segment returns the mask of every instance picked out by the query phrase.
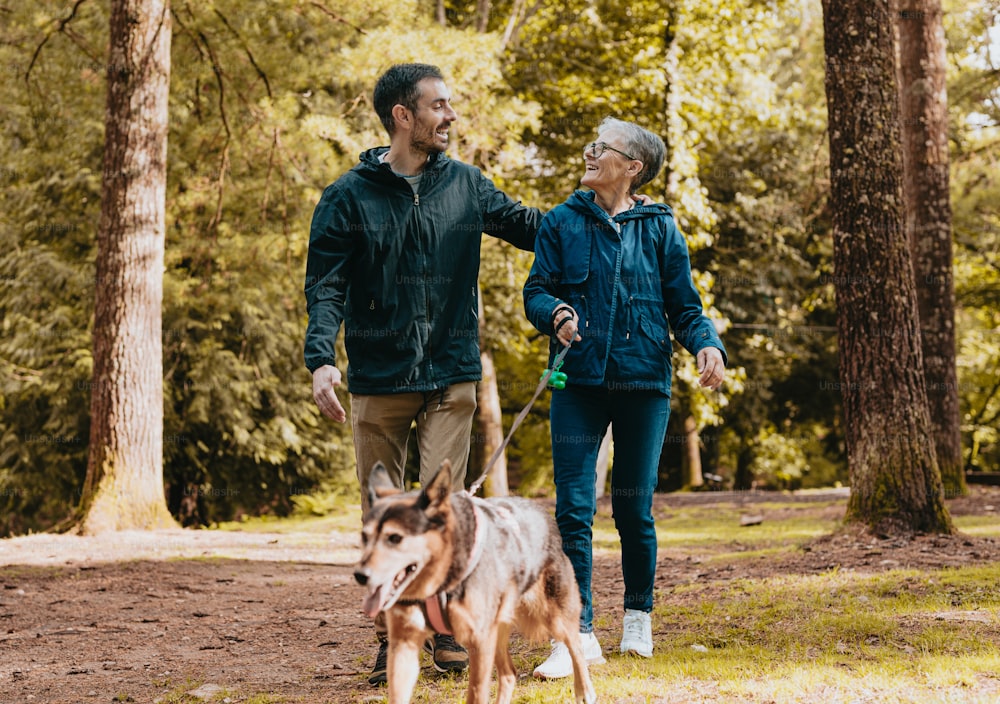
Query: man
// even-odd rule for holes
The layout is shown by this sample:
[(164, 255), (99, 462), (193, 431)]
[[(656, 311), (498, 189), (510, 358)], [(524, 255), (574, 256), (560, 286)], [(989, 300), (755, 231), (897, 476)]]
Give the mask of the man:
[[(343, 322), (348, 363), (347, 378), (363, 512), (368, 510), (368, 475), (379, 460), (388, 468), (395, 484), (402, 488), (410, 424), (416, 422), (421, 484), (428, 482), (445, 458), (452, 462), (455, 491), (464, 489), (481, 364), (478, 340), (478, 280), (481, 235), (484, 231), (531, 252), (541, 213), (511, 200), (475, 167), (447, 158), (449, 131), (457, 116), (439, 68), (424, 64), (401, 64), (390, 67), (376, 82), (373, 102), (378, 117), (390, 135), (390, 145), (364, 151), (359, 164), (326, 189), (313, 215), (305, 287), (309, 318), (305, 344), (305, 364), (313, 375), (313, 396), (322, 414), (340, 423), (347, 417), (336, 391), (342, 379), (335, 362), (335, 340)], [(465, 669), (469, 655), (449, 636), (434, 636), (433, 647), (434, 666), (441, 671)], [(387, 644), (384, 621), (375, 621), (380, 648), (369, 682), (377, 685), (386, 681)]]

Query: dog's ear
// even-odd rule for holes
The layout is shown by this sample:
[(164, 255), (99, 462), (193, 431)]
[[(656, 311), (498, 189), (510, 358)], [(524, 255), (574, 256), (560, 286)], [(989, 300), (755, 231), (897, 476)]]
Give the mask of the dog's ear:
[(445, 459), (436, 473), (421, 493), (419, 504), (428, 516), (432, 517), (450, 509), (450, 503), (449, 499), (451, 490), (452, 478), (450, 461)]
[(400, 493), (400, 489), (393, 484), (389, 476), (388, 471), (384, 464), (379, 460), (372, 469), (368, 479), (368, 484), (369, 504), (374, 504), (377, 499)]

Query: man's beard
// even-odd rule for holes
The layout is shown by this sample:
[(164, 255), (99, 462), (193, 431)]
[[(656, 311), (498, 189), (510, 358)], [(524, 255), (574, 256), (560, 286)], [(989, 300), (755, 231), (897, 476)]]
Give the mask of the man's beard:
[(410, 146), (413, 151), (420, 151), (429, 155), (431, 154), (444, 152), (447, 146), (447, 142), (443, 143), (439, 139), (436, 131), (441, 126), (437, 126), (434, 130), (430, 130), (426, 133), (421, 135), (415, 135), (411, 138), (411, 142)]

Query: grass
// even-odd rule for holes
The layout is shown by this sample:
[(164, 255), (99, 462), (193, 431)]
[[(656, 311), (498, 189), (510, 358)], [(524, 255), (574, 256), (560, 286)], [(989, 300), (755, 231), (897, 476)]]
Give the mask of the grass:
[(225, 522), (214, 525), (214, 529), (226, 531), (239, 531), (255, 533), (276, 533), (280, 534), (303, 533), (326, 534), (332, 532), (360, 532), (361, 520), (360, 505), (348, 505), (336, 513), (325, 516), (299, 515), (281, 518), (273, 516), (266, 516), (247, 518), (243, 520)]
[[(1000, 697), (1000, 564), (928, 571), (896, 570), (875, 574), (836, 570), (810, 575), (779, 575), (764, 579), (708, 581), (679, 585), (658, 594), (654, 620), (655, 654), (650, 661), (619, 657), (615, 652), (617, 633), (598, 617), (596, 625), (609, 662), (591, 669), (600, 700), (617, 704), (743, 703), (804, 704), (994, 704)], [(705, 562), (727, 562), (797, 550), (804, 544), (835, 529), (843, 512), (831, 509), (816, 519), (816, 505), (756, 504), (749, 508), (718, 506), (671, 509), (657, 520), (660, 551), (694, 555)], [(513, 700), (519, 704), (573, 701), (570, 681), (540, 682), (524, 676), (545, 654), (546, 648), (514, 642), (515, 658), (521, 676)], [(465, 679), (422, 677), (413, 702), (464, 702)], [(958, 529), (970, 535), (1000, 538), (1000, 517), (968, 516), (954, 519)], [(595, 548), (616, 553), (620, 548), (612, 519), (599, 514), (595, 523)], [(769, 518), (754, 527), (739, 527), (742, 513), (769, 514), (780, 510), (780, 519)]]
[[(609, 662), (591, 669), (600, 701), (618, 704), (800, 704), (995, 704), (1000, 695), (1000, 564), (924, 571), (900, 569), (875, 574), (835, 569), (818, 574), (713, 581), (704, 578), (657, 592), (654, 620), (655, 654), (649, 661), (621, 657), (615, 653), (618, 635), (607, 616), (598, 615), (596, 626)], [(806, 543), (837, 528), (842, 513), (842, 501), (823, 504), (769, 504), (674, 507), (657, 515), (660, 553), (679, 557), (692, 556), (706, 563), (724, 563), (794, 552)], [(513, 699), (518, 704), (546, 704), (573, 700), (571, 681), (540, 682), (530, 678), (531, 668), (546, 655), (547, 646), (529, 645), (515, 638), (513, 652), (520, 678)], [(358, 529), (358, 515), (349, 511), (329, 519), (253, 520), (222, 528), (279, 532), (315, 532)], [(412, 701), (430, 704), (464, 701), (466, 677), (433, 676), (425, 667)], [(956, 516), (957, 528), (970, 536), (1000, 539), (1000, 516)], [(602, 513), (595, 520), (595, 549), (616, 554), (620, 547), (612, 519)], [(382, 692), (353, 690), (329, 701), (380, 702)], [(744, 513), (763, 514), (766, 520), (755, 526), (741, 528), (739, 518)], [(281, 700), (258, 696), (233, 700), (267, 704)], [(830, 507), (817, 518), (817, 507)]]
[[(198, 689), (198, 683), (189, 681), (182, 686), (175, 687), (169, 692), (159, 696), (154, 701), (160, 704), (288, 704), (289, 700), (283, 696), (260, 693), (249, 695), (239, 695), (228, 688), (224, 688), (213, 694), (191, 694)], [(135, 701), (130, 698), (121, 701)]]
[[(896, 571), (875, 575), (833, 571), (824, 574), (679, 586), (659, 597), (654, 617), (656, 652), (649, 662), (615, 655), (613, 637), (602, 634), (609, 663), (591, 669), (601, 701), (618, 703), (755, 702), (832, 704), (840, 702), (977, 703), (1000, 702), (1000, 591), (996, 586), (1000, 571), (994, 565), (928, 572)], [(514, 696), (520, 704), (538, 704), (572, 700), (570, 682), (539, 682), (522, 677)], [(463, 702), (464, 681), (439, 679), (419, 686), (414, 702)], [(527, 673), (538, 659), (538, 651), (518, 662), (519, 672)]]

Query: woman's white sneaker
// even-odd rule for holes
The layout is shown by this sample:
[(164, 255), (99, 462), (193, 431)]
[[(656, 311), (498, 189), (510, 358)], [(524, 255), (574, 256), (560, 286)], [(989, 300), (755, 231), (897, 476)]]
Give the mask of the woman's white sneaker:
[[(537, 678), (548, 679), (564, 678), (573, 674), (572, 660), (566, 645), (559, 641), (552, 641), (553, 648), (551, 654), (542, 664), (535, 668), (533, 676)], [(584, 657), (589, 665), (602, 664), (606, 662), (599, 642), (593, 633), (581, 633), (580, 638), (584, 653)]]
[(620, 647), (621, 654), (631, 653), (646, 658), (652, 657), (653, 647), (650, 615), (642, 611), (627, 609), (623, 620), (623, 635)]

